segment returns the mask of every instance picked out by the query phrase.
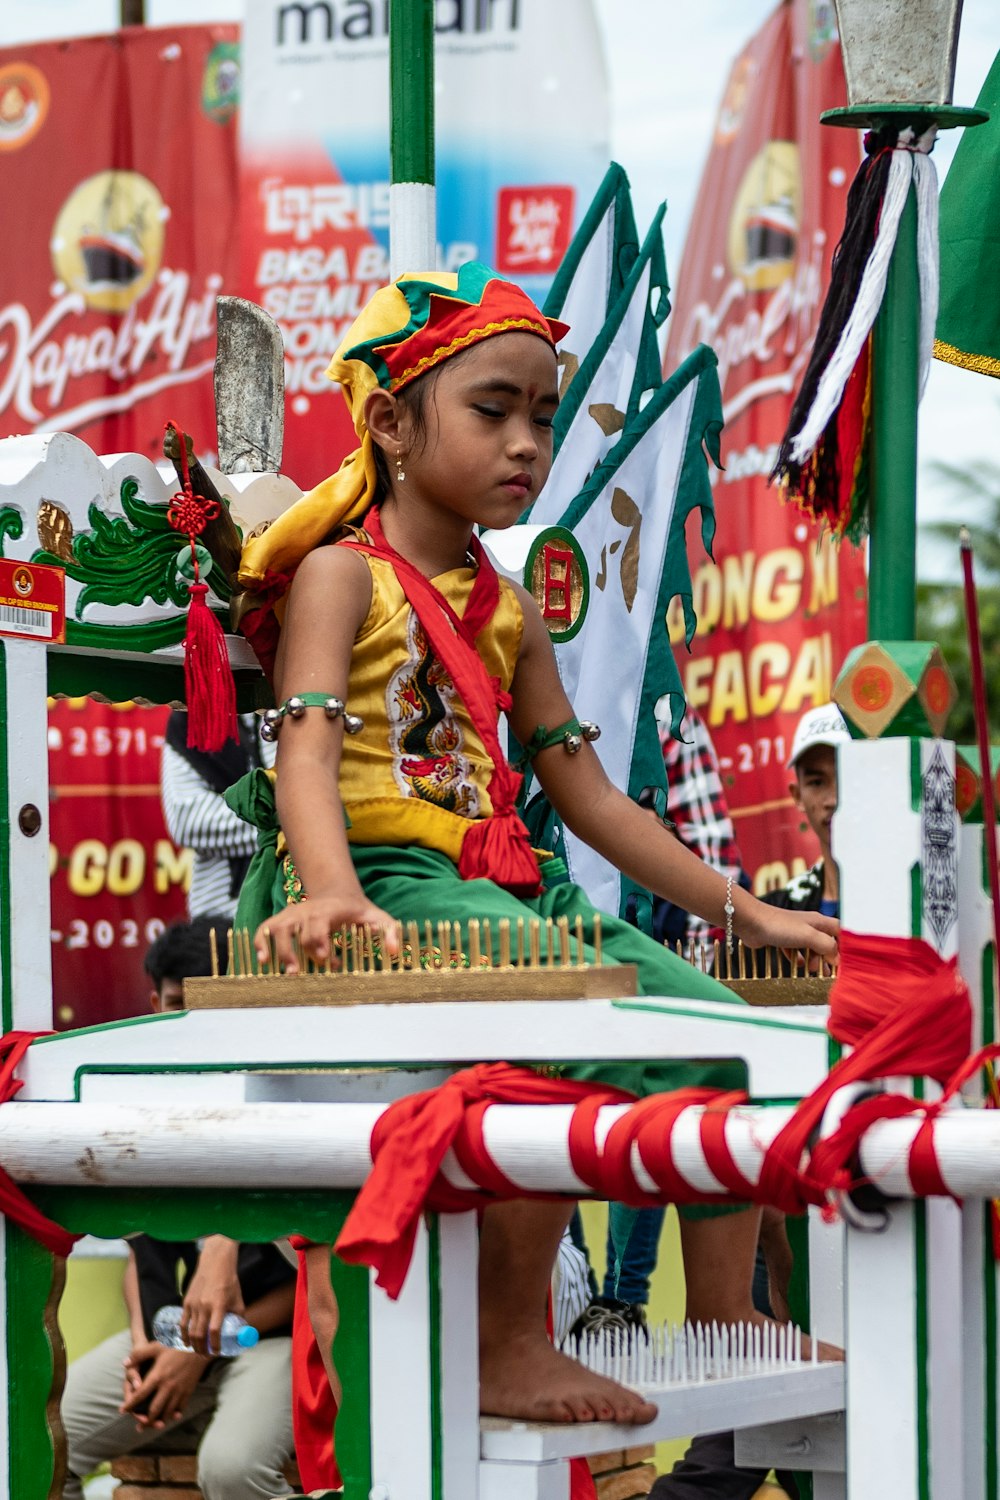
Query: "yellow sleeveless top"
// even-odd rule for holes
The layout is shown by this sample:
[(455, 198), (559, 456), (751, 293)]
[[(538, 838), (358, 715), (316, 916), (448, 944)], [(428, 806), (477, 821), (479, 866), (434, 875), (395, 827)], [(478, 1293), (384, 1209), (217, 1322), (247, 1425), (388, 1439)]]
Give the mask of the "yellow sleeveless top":
[[(493, 766), (447, 673), (433, 654), (390, 563), (360, 552), (371, 572), (372, 604), (355, 640), (351, 661), (347, 707), (366, 721), (359, 735), (343, 737), (339, 790), (350, 821), (348, 840), (360, 844), (417, 845), (441, 851), (457, 862), (468, 822), (492, 814), (488, 788)], [(499, 601), (492, 621), (476, 641), (488, 674), (510, 689), (521, 643), (523, 619), (520, 603), (509, 581), (501, 575)], [(477, 570), (471, 566), (448, 571), (432, 580), (460, 617), (464, 614)]]

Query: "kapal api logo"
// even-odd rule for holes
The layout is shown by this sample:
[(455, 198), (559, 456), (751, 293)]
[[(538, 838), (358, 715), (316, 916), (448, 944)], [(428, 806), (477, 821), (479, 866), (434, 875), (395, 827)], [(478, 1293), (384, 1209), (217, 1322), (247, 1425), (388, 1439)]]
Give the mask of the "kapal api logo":
[(169, 213), (155, 184), (135, 171), (100, 171), (77, 186), (64, 203), (57, 216), (50, 245), (53, 270), (64, 287), (81, 293), (88, 307), (105, 311), (124, 312), (142, 295), (154, 280), (162, 262), (165, 226)]
[(14, 62), (0, 68), (0, 152), (14, 151), (26, 145), (41, 129), (49, 112), (50, 92), (46, 77), (36, 66), (22, 62)]
[(748, 290), (773, 290), (793, 274), (802, 214), (802, 189), (799, 148), (793, 141), (770, 141), (754, 158), (743, 177), (732, 207), (727, 242), (727, 253), (731, 272), (742, 279)]
[(190, 271), (164, 264), (165, 229), (171, 213), (155, 184), (137, 172), (107, 170), (86, 179), (75, 187), (58, 210), (48, 243), (54, 276), (47, 305), (35, 310), (19, 300), (0, 305), (0, 420), (5, 430), (70, 431), (132, 407), (160, 391), (198, 380), (212, 369), (216, 328), (216, 298), (224, 279), (214, 268), (195, 278)]

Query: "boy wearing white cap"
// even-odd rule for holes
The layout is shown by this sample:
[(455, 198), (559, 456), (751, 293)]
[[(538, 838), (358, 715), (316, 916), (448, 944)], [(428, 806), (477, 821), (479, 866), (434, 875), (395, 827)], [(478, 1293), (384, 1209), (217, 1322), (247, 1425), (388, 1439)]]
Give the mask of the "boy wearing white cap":
[(836, 917), (839, 911), (839, 875), (831, 850), (831, 825), (838, 798), (836, 746), (851, 739), (846, 722), (836, 704), (829, 703), (806, 711), (796, 727), (788, 767), (795, 777), (789, 784), (790, 795), (819, 841), (821, 857), (810, 869), (792, 879), (785, 887), (767, 894), (761, 899), (780, 908), (817, 911)]

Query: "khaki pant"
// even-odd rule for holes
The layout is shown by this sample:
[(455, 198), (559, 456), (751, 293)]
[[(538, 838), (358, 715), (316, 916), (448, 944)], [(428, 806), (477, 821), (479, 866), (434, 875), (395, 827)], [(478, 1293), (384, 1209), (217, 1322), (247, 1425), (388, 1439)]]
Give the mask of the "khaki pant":
[(126, 1331), (113, 1336), (69, 1366), (62, 1404), (62, 1418), (66, 1433), (68, 1469), (62, 1500), (82, 1500), (82, 1479), (103, 1462), (134, 1452), (176, 1452), (198, 1450), (198, 1482), (206, 1500), (268, 1500), (288, 1492), (282, 1469), (294, 1451), (291, 1411), (291, 1339), (285, 1335), (264, 1339), (256, 1347), (232, 1359), (219, 1359), (210, 1367), (191, 1398), (185, 1418), (154, 1433), (137, 1430), (134, 1418), (118, 1413), (123, 1397), (123, 1363), (131, 1350), (131, 1335)]

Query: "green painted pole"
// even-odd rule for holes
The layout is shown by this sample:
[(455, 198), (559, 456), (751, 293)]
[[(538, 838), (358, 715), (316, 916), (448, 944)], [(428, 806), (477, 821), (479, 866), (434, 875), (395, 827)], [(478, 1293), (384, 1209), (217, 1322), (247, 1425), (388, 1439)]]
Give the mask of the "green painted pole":
[(868, 639), (895, 641), (913, 640), (915, 632), (917, 448), (917, 418), (919, 395), (919, 345), (920, 295), (917, 258), (917, 215), (915, 191), (911, 185), (889, 270), (884, 300), (874, 328), (872, 378), (872, 484), (870, 533)]
[(390, 124), (390, 270), (393, 277), (407, 271), (435, 269), (436, 257), (434, 81), (434, 0), (391, 0), (389, 23)]
[(434, 71), (434, 0), (391, 0), (390, 23), (391, 181), (432, 184), (435, 176)]

